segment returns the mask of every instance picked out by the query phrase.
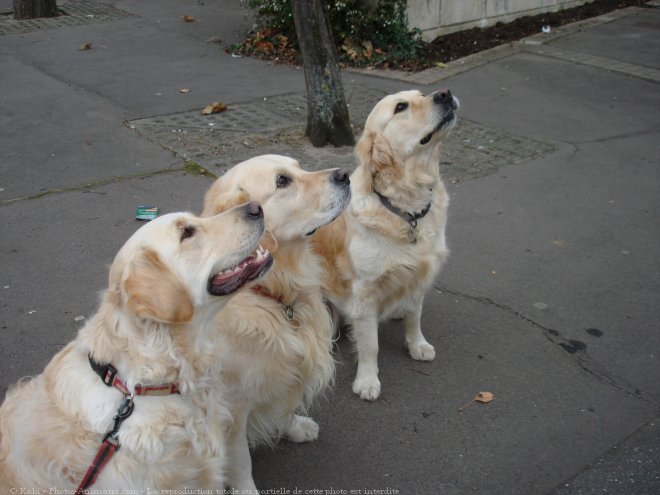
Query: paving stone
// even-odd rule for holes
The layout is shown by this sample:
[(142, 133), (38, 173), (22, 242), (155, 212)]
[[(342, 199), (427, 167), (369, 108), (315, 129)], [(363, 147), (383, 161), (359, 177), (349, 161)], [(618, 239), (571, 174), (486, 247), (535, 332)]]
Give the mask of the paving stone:
[(655, 82), (660, 82), (660, 70), (654, 69), (612, 59), (589, 54), (580, 53), (571, 50), (559, 49), (552, 46), (542, 45), (544, 46), (528, 47), (527, 51), (540, 55), (551, 57), (580, 64), (586, 65), (637, 77)]
[(16, 20), (11, 14), (0, 15), (0, 35), (22, 34), (40, 30), (103, 23), (123, 19), (134, 15), (112, 6), (100, 3), (84, 2), (73, 2), (59, 5), (61, 15), (57, 17), (32, 19), (26, 20)]
[[(314, 149), (303, 136), (307, 110), (306, 97), (302, 94), (288, 94), (228, 105), (228, 111), (206, 116), (198, 110), (131, 121), (127, 124), (143, 137), (168, 149), (186, 160), (192, 160), (218, 176), (235, 164), (255, 155), (272, 153), (290, 155), (300, 160), (306, 168), (315, 169), (334, 167), (354, 168), (355, 162), (351, 148)], [(555, 150), (555, 145), (461, 119), (448, 141), (442, 155), (441, 168), (446, 181), (455, 183), (495, 173), (500, 167), (526, 161)], [(346, 98), (357, 139), (362, 124), (377, 101), (384, 96), (384, 92), (357, 85), (346, 89)]]

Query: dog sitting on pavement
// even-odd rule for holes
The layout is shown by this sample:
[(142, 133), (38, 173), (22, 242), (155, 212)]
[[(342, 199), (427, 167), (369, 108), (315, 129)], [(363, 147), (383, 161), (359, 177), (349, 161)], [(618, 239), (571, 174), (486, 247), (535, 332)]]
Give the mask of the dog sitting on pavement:
[(320, 230), (314, 238), (315, 251), (322, 256), (324, 267), (323, 289), (327, 297), (351, 325), (358, 356), (357, 373), (352, 390), (364, 400), (375, 400), (380, 396), (381, 386), (378, 376), (378, 323), (390, 317), (403, 317), (406, 344), (412, 359), (427, 361), (435, 359), (435, 349), (424, 337), (421, 328), (422, 307), (425, 293), (429, 290), (448, 254), (445, 238), (448, 197), (439, 173), (439, 156), (441, 145), (454, 125), (458, 100), (448, 91), (439, 91), (425, 96), (418, 91), (403, 91), (385, 97), (376, 104), (366, 121), (363, 133), (356, 146), (358, 166), (351, 178), (353, 196), (349, 207), (336, 221)]
[(232, 295), (244, 285), (262, 276), (272, 265), (272, 256), (257, 247), (265, 228), (261, 206), (254, 201), (217, 216), (202, 218), (186, 213), (172, 213), (156, 219), (137, 230), (119, 251), (110, 268), (109, 284), (97, 312), (78, 333), (78, 337), (56, 354), (40, 375), (10, 388), (0, 409), (0, 493), (13, 493), (28, 488), (46, 493), (54, 488), (80, 493), (90, 488), (94, 490), (204, 488), (213, 489), (225, 487), (226, 429), (231, 420), (222, 389), (209, 386), (209, 377), (219, 374), (214, 343), (206, 330)]
[(228, 485), (244, 493), (257, 493), (251, 471), (249, 444), (268, 443), (281, 436), (295, 442), (313, 441), (318, 437), (319, 427), (313, 419), (302, 415), (313, 399), (324, 390), (335, 374), (332, 351), (333, 324), (321, 292), (321, 264), (310, 243), (315, 231), (338, 217), (350, 201), (350, 181), (347, 173), (338, 169), (309, 172), (302, 170), (295, 159), (277, 155), (266, 155), (253, 158), (235, 166), (214, 183), (206, 195), (203, 215), (215, 214), (247, 201), (257, 201), (263, 205), (267, 231), (262, 242), (274, 258), (274, 266), (259, 284), (233, 298), (217, 317), (216, 332), (219, 343), (221, 368), (219, 388), (226, 390), (229, 410), (234, 421), (228, 437)]

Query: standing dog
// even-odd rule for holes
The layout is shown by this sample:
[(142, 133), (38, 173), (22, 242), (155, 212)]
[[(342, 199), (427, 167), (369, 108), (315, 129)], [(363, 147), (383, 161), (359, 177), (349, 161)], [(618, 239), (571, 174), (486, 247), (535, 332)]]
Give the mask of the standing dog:
[(316, 252), (323, 256), (325, 273), (323, 284), (326, 295), (352, 325), (358, 356), (357, 375), (353, 383), (353, 391), (363, 399), (376, 400), (380, 393), (377, 358), (378, 348), (378, 322), (391, 317), (404, 317), (405, 339), (411, 356), (417, 360), (434, 360), (435, 351), (422, 334), (420, 323), (424, 296), (431, 286), (448, 254), (445, 239), (448, 199), (439, 171), (440, 144), (454, 125), (458, 102), (449, 91), (441, 91), (425, 96), (418, 91), (403, 91), (384, 98), (376, 104), (366, 121), (364, 131), (356, 147), (358, 167), (351, 177), (353, 197), (349, 209), (335, 222), (320, 230), (314, 238)]
[(261, 243), (268, 248), (274, 259), (274, 266), (258, 285), (235, 296), (217, 317), (216, 327), (219, 344), (221, 368), (219, 388), (226, 389), (229, 407), (234, 423), (228, 438), (229, 467), (228, 472), (230, 486), (245, 493), (256, 490), (252, 475), (248, 440), (253, 444), (282, 436), (294, 442), (310, 441), (317, 439), (319, 427), (311, 418), (298, 415), (328, 385), (334, 374), (334, 364), (331, 352), (333, 324), (322, 296), (320, 258), (313, 252), (310, 240), (315, 231), (338, 217), (351, 200), (348, 174), (338, 169), (305, 172), (294, 159), (276, 155), (267, 155), (254, 158), (235, 166), (213, 184), (205, 199), (204, 215), (214, 214), (250, 200), (257, 200), (263, 205), (267, 231)]
[(252, 255), (264, 231), (263, 213), (258, 203), (251, 203), (217, 216), (203, 219), (186, 213), (173, 213), (158, 218), (138, 229), (121, 248), (110, 268), (108, 289), (104, 294), (98, 311), (80, 331), (77, 338), (52, 358), (43, 373), (10, 389), (0, 410), (0, 493), (46, 492), (59, 488), (72, 493), (80, 486), (100, 491), (224, 488), (226, 428), (231, 423), (221, 388), (209, 387), (209, 377), (218, 373), (210, 324), (234, 291), (267, 271), (273, 259), (261, 250)]

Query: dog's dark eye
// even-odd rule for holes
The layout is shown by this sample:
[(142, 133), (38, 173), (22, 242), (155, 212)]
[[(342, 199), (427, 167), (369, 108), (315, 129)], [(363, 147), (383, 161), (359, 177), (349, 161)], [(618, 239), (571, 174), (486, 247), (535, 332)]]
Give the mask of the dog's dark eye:
[(408, 107), (408, 103), (401, 102), (396, 105), (394, 113), (396, 114), (401, 112), (407, 109)]
[(182, 231), (180, 240), (181, 242), (185, 240), (186, 239), (190, 238), (194, 235), (196, 231), (195, 227), (191, 226), (185, 226)]
[(287, 187), (290, 183), (292, 179), (284, 175), (278, 175), (276, 179), (276, 184), (277, 188), (283, 188)]

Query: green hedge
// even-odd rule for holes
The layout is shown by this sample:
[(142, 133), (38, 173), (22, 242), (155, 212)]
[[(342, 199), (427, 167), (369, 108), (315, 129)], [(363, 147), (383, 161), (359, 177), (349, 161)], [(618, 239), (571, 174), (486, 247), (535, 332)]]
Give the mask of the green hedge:
[[(419, 30), (407, 28), (406, 8), (406, 0), (326, 0), (333, 35), (341, 57), (357, 64), (365, 64), (410, 57), (414, 57), (421, 44)], [(295, 28), (289, 0), (248, 0), (248, 6), (254, 11), (257, 22), (261, 28), (269, 28), (286, 37), (293, 46), (297, 46)]]

